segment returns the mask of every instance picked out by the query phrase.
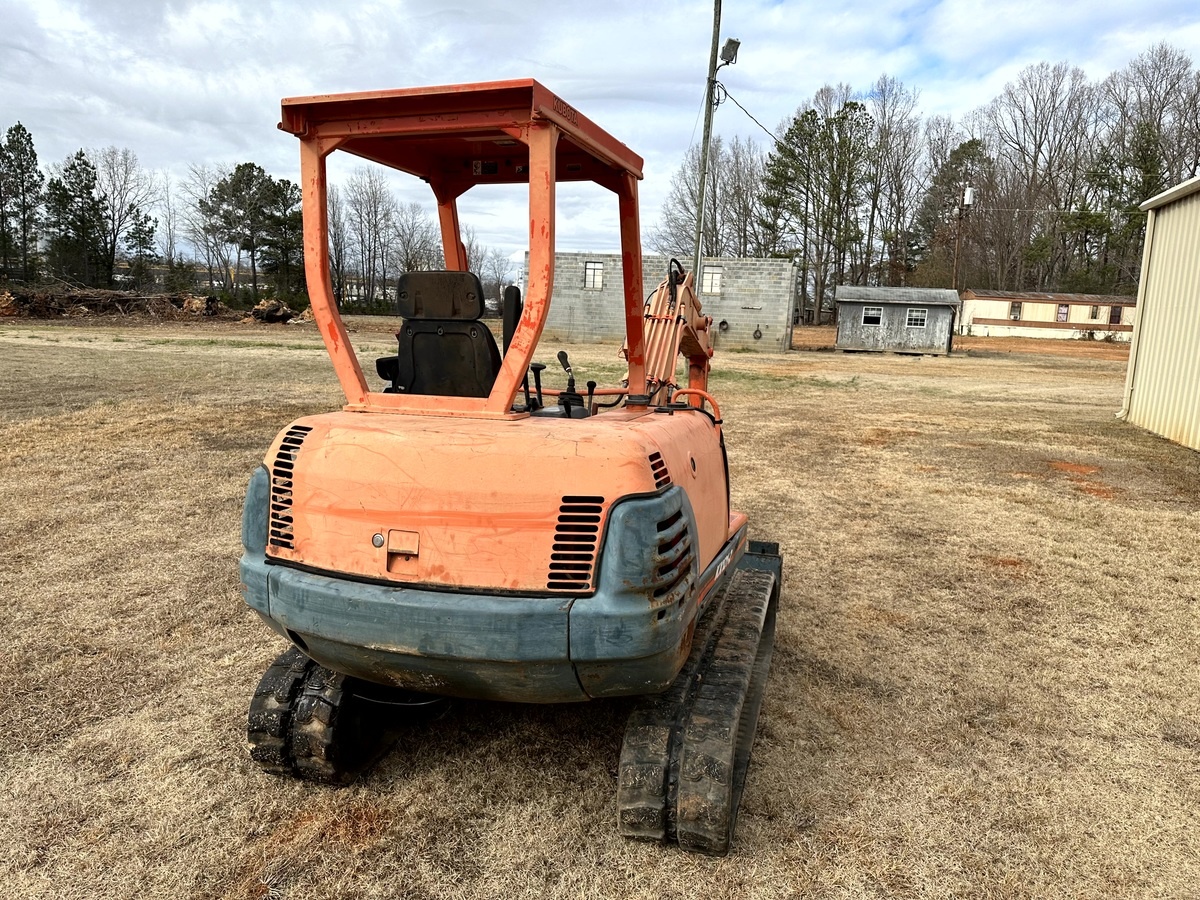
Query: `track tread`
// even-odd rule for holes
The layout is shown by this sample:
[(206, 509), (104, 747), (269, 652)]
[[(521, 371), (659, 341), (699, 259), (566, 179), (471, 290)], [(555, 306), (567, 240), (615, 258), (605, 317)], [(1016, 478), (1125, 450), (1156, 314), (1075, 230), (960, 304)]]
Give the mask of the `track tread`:
[(618, 786), (618, 828), (623, 835), (642, 839), (676, 841), (684, 850), (725, 856), (731, 843), (770, 660), (779, 587), (772, 572), (753, 569), (737, 569), (727, 587), (711, 601), (698, 626), (691, 654), (673, 685), (663, 694), (644, 699), (631, 714), (621, 755)]
[(296, 702), (289, 747), (297, 775), (306, 780), (335, 785), (344, 785), (352, 782), (363, 768), (349, 758), (355, 741), (359, 736), (356, 729), (346, 727), (347, 704), (354, 702), (347, 689), (353, 681), (349, 677), (315, 665), (303, 685)]
[(712, 651), (726, 612), (725, 601), (726, 594), (723, 590), (713, 598), (702, 612), (694, 634), (692, 650), (672, 685), (663, 693), (642, 698), (632, 712), (626, 729), (619, 766), (617, 803), (618, 807), (618, 830), (625, 836), (649, 840), (675, 840), (673, 795), (677, 777), (678, 747), (689, 701), (699, 683), (698, 677)]
[(292, 725), (295, 702), (311, 667), (316, 665), (295, 648), (291, 648), (278, 656), (261, 678), (250, 704), (247, 723), (247, 737), (252, 759), (267, 773), (284, 776), (292, 776), (296, 774), (289, 746), (289, 737)]
[(677, 841), (683, 849), (714, 855), (726, 855), (731, 843), (761, 703), (762, 683), (755, 683), (756, 670), (761, 670), (765, 682), (765, 668), (758, 665), (760, 656), (769, 653), (773, 632), (768, 625), (768, 614), (773, 610), (774, 576), (764, 571), (740, 571), (731, 585), (730, 614), (711, 665), (700, 688), (688, 722), (683, 741), (677, 817)]
[(278, 656), (264, 674), (252, 698), (247, 721), (247, 736), (251, 757), (266, 773), (339, 786), (349, 784), (393, 745), (400, 724), (424, 720), (446, 707), (444, 698), (380, 688), (322, 667), (293, 647)]

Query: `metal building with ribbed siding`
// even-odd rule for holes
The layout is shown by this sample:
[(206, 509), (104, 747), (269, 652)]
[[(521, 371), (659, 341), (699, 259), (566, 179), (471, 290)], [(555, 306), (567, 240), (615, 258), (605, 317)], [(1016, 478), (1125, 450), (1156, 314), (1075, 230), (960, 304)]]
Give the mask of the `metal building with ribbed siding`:
[(1145, 244), (1123, 406), (1119, 416), (1134, 424), (1193, 449), (1200, 450), (1200, 177), (1193, 178), (1147, 201), (1139, 207), (1148, 213)]

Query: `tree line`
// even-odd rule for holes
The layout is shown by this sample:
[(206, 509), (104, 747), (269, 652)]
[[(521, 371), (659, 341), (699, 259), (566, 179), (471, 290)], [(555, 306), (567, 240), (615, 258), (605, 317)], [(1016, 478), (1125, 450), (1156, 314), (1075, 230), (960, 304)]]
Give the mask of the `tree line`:
[[(1200, 77), (1186, 53), (1160, 42), (1108, 77), (1093, 81), (1072, 65), (1042, 63), (1025, 68), (998, 96), (960, 119), (920, 115), (919, 92), (884, 74), (863, 94), (843, 84), (823, 86), (763, 144), (746, 139), (713, 140), (701, 246), (704, 256), (783, 256), (795, 260), (802, 306), (812, 316), (829, 307), (837, 283), (1134, 294), (1137, 288), (1145, 221), (1138, 204), (1200, 171)], [(678, 170), (650, 243), (657, 252), (689, 256), (694, 245), (699, 150), (692, 150)]]
[[(256, 302), (265, 294), (291, 301), (305, 299), (301, 193), (297, 183), (273, 177), (252, 161), (228, 167), (193, 164), (177, 186), (167, 175), (145, 170), (132, 150), (113, 147), (79, 151), (42, 171), (30, 132), (19, 122), (9, 128), (0, 147), (0, 276), (27, 282), (54, 280), (85, 287), (196, 290)], [(357, 168), (343, 187), (329, 186), (331, 272), (336, 299), (345, 308), (365, 312), (390, 312), (396, 280), (400, 272), (444, 266), (439, 227), (419, 203), (399, 203), (379, 169)], [(513, 268), (504, 253), (483, 246), (469, 226), (462, 237), (488, 296), (498, 298)]]

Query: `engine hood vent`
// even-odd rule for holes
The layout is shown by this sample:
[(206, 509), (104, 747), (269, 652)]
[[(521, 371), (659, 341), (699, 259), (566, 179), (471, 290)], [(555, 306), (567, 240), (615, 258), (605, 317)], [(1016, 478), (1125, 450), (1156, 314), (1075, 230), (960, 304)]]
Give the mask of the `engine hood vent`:
[(563, 496), (555, 532), (546, 588), (553, 591), (585, 592), (592, 590), (595, 559), (597, 554), (604, 498), (591, 496)]
[(295, 464), (302, 442), (313, 429), (308, 426), (295, 426), (288, 428), (271, 465), (270, 508), (268, 542), (271, 546), (294, 550), (294, 536), (292, 512)]
[(656, 451), (649, 455), (649, 461), (654, 478), (656, 488), (660, 490), (671, 485), (672, 481), (667, 465), (661, 454)]

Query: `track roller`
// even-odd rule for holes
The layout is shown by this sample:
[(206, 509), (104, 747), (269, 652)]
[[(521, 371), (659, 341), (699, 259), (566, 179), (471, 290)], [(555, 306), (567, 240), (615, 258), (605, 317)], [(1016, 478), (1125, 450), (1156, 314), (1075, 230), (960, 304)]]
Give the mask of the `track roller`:
[(417, 713), (423, 719), (445, 708), (446, 698), (378, 686), (326, 669), (293, 648), (282, 653), (266, 671), (251, 701), (247, 732), (251, 758), (266, 772), (334, 785), (347, 785), (389, 750), (403, 725)]
[(776, 545), (754, 542), (725, 589), (707, 603), (694, 634), (691, 654), (676, 680), (665, 693), (643, 699), (630, 715), (620, 759), (617, 800), (619, 832), (629, 837), (678, 843), (682, 849), (717, 856), (729, 853), (772, 653), (781, 564)]

